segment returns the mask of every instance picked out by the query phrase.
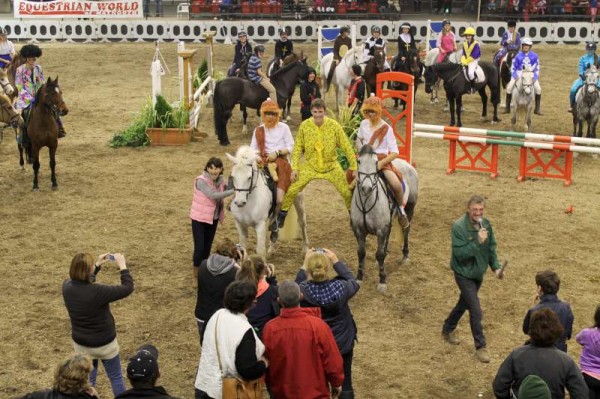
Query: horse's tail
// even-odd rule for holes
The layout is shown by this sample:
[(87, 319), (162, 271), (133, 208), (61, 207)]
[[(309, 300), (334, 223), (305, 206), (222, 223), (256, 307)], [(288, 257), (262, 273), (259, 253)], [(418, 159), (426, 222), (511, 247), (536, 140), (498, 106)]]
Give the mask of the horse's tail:
[(215, 131), (220, 141), (224, 143), (228, 141), (227, 134), (227, 127), (226, 127), (231, 111), (226, 109), (222, 97), (220, 93), (222, 89), (221, 88), (223, 81), (218, 81), (215, 86), (213, 97), (213, 111)]
[(486, 77), (491, 93), (491, 100), (492, 104), (500, 104), (500, 75), (497, 67), (491, 63), (486, 62), (479, 64), (482, 68)]
[[(390, 233), (389, 240), (395, 248), (403, 248), (404, 242), (404, 230), (402, 226), (401, 226), (397, 217), (392, 216), (393, 220), (392, 221), (391, 231)], [(389, 248), (389, 242), (388, 245)]]
[(292, 241), (298, 237), (299, 226), (297, 221), (298, 217), (297, 212), (294, 205), (289, 211), (285, 221), (284, 226), (280, 229), (279, 236), (281, 240), (286, 241)]

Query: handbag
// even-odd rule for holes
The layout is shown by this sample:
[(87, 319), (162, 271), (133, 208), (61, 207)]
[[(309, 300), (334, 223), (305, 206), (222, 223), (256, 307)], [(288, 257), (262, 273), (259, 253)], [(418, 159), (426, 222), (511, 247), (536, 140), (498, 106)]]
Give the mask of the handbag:
[(263, 385), (264, 383), (263, 378), (252, 380), (244, 380), (239, 377), (231, 377), (223, 375), (222, 365), (218, 345), (218, 336), (217, 332), (218, 322), (220, 315), (219, 315), (215, 324), (215, 342), (217, 355), (222, 381), (222, 399), (262, 399)]

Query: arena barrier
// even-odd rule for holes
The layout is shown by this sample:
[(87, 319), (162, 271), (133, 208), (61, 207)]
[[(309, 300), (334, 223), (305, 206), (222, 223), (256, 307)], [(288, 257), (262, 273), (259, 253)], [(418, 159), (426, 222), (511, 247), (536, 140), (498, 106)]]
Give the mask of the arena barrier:
[[(322, 21), (318, 24), (314, 21), (244, 20), (237, 21), (203, 20), (186, 21), (182, 20), (78, 20), (32, 19), (24, 20), (6, 19), (0, 21), (0, 26), (5, 27), (11, 40), (64, 41), (179, 41), (202, 42), (202, 31), (213, 30), (217, 32), (215, 40), (222, 43), (235, 38), (242, 26), (248, 33), (251, 40), (259, 42), (272, 42), (277, 36), (277, 28), (282, 27), (289, 29), (291, 39), (298, 42), (312, 42), (318, 40), (318, 27), (331, 28), (338, 26), (347, 25), (354, 29), (358, 43), (370, 36), (370, 28), (375, 25), (381, 27), (383, 37), (389, 41), (396, 41), (402, 21), (376, 20), (362, 20), (358, 21), (342, 20)], [(517, 29), (521, 35), (531, 37), (534, 42), (545, 44), (550, 43), (573, 44), (593, 40), (600, 41), (600, 35), (595, 24), (584, 22), (557, 22), (553, 23), (539, 22), (519, 22)], [(463, 21), (452, 21), (455, 33), (460, 34), (470, 25), (476, 29), (478, 40), (485, 43), (498, 43), (506, 28), (505, 21), (487, 21), (478, 23)], [(409, 21), (413, 26), (413, 32), (417, 41), (433, 40), (432, 27), (437, 30), (442, 21)]]
[(197, 130), (202, 108), (204, 103), (211, 104), (215, 83), (213, 78), (214, 76), (213, 53), (213, 42), (214, 32), (205, 32), (204, 36), (208, 45), (206, 51), (206, 58), (208, 62), (208, 75), (200, 84), (198, 88), (193, 95), (192, 104), (190, 111), (190, 127)]
[[(414, 123), (414, 136), (423, 138), (444, 139), (449, 141), (449, 164), (447, 174), (454, 173), (457, 169), (489, 173), (492, 178), (498, 177), (498, 165), (499, 145), (520, 147), (519, 175), (517, 181), (522, 181), (529, 177), (562, 179), (566, 187), (572, 184), (573, 152), (600, 154), (600, 139), (593, 139), (556, 135), (502, 131), (485, 129), (465, 128)], [(516, 141), (498, 139), (498, 137), (516, 139)]]
[[(398, 147), (400, 157), (410, 163), (413, 163), (412, 154), (412, 135), (414, 92), (414, 78), (412, 75), (399, 72), (385, 72), (377, 74), (376, 83), (376, 95), (383, 100), (390, 98), (404, 100), (406, 103), (406, 109), (394, 115), (384, 108), (383, 113), (383, 118), (389, 123), (393, 130), (399, 144)], [(401, 89), (391, 89), (387, 88), (388, 84), (393, 82), (405, 84), (407, 88)], [(404, 128), (401, 126), (404, 122)]]

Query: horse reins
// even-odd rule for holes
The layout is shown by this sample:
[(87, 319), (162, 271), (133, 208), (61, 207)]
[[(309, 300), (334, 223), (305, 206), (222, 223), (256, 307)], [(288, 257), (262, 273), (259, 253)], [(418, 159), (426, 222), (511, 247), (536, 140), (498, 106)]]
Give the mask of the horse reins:
[[(356, 202), (357, 206), (363, 217), (363, 222), (366, 227), (366, 214), (370, 212), (376, 205), (379, 199), (379, 191), (377, 186), (381, 185), (384, 190), (386, 189), (378, 174), (380, 172), (378, 171), (372, 173), (368, 173), (358, 172), (358, 178), (357, 176), (358, 183), (355, 189), (358, 190), (358, 196)], [(362, 191), (359, 186), (363, 185), (367, 178), (370, 182), (372, 190), (370, 194), (365, 197), (362, 196)], [(371, 196), (374, 191), (375, 193), (375, 197), (371, 206), (367, 209), (367, 202)]]
[[(252, 173), (249, 180), (250, 184), (248, 188), (239, 188), (235, 187), (235, 183), (233, 186), (233, 190), (236, 192), (247, 192), (249, 196), (257, 186), (258, 180), (258, 169), (251, 165), (247, 165), (252, 167)], [(256, 175), (256, 179), (255, 181), (255, 177)]]

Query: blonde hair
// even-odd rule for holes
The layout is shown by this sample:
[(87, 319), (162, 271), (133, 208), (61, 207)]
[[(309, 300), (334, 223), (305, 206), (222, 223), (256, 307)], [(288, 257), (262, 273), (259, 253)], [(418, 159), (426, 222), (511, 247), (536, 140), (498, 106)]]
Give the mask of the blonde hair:
[(77, 353), (58, 364), (55, 370), (53, 389), (63, 394), (72, 395), (79, 394), (87, 390), (90, 387), (88, 379), (90, 372), (92, 369), (92, 361), (86, 354)]
[(236, 280), (248, 280), (258, 285), (258, 282), (261, 276), (265, 271), (266, 267), (266, 260), (261, 256), (256, 254), (251, 256), (241, 264), (240, 270), (236, 273)]
[(326, 281), (330, 279), (330, 274), (332, 266), (331, 260), (324, 254), (315, 252), (310, 255), (307, 259), (305, 264), (310, 280), (316, 282), (321, 282)]

